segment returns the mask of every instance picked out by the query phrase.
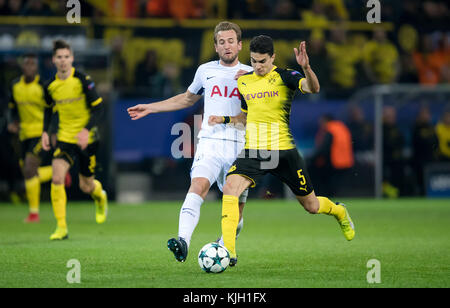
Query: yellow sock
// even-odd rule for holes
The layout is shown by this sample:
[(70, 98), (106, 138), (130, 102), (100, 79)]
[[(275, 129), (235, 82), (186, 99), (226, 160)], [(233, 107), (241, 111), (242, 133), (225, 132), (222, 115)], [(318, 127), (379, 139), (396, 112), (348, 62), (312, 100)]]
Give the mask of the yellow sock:
[(67, 228), (66, 217), (66, 208), (67, 198), (65, 189), (64, 184), (58, 185), (56, 185), (52, 183), (51, 186), (51, 198), (54, 214), (57, 221), (57, 223), (58, 227), (63, 228)]
[(28, 200), (29, 205), (30, 213), (36, 214), (39, 213), (40, 195), (40, 188), (41, 188), (39, 179), (36, 175), (35, 177), (25, 180), (26, 195)]
[(44, 183), (50, 181), (52, 178), (52, 167), (51, 165), (49, 166), (39, 167), (38, 170), (38, 174), (40, 182), (40, 183)]
[(239, 221), (239, 202), (238, 197), (233, 196), (229, 195), (223, 195), (222, 212), (222, 232), (225, 246), (228, 250), (231, 258), (236, 258), (236, 249), (235, 245), (236, 239), (236, 231)]
[(333, 202), (329, 199), (325, 197), (317, 197), (320, 205), (318, 213), (321, 214), (331, 215), (335, 217), (339, 220), (345, 218), (345, 210), (343, 206), (342, 205), (338, 205)]
[(91, 192), (91, 196), (94, 200), (98, 201), (101, 200), (102, 196), (102, 192), (103, 190), (102, 185), (98, 180), (94, 179), (94, 183), (95, 187), (92, 193)]

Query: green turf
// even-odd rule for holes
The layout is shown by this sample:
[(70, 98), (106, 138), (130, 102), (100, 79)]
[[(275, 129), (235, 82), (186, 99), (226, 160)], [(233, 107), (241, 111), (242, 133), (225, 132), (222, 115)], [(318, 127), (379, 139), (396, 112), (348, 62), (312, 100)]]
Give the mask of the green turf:
[[(60, 242), (50, 242), (47, 237), (54, 231), (55, 223), (50, 205), (43, 204), (41, 210), (41, 224), (26, 225), (21, 222), (28, 212), (25, 206), (0, 205), (0, 287), (228, 287), (281, 288), (314, 287), (450, 287), (450, 200), (405, 199), (392, 201), (360, 200), (346, 200), (357, 229), (356, 238), (349, 243), (345, 240), (334, 218), (323, 215), (310, 215), (293, 201), (266, 201), (250, 200), (244, 212), (245, 225), (237, 244), (239, 259), (237, 267), (228, 269), (223, 274), (207, 274), (200, 270), (197, 261), (198, 250), (205, 244), (216, 239), (220, 231), (220, 202), (206, 202), (202, 208), (201, 219), (193, 238), (187, 263), (177, 263), (166, 247), (167, 240), (177, 234), (180, 202), (153, 202), (138, 207), (111, 203), (109, 220), (103, 225), (95, 225), (93, 204), (70, 202), (68, 208), (69, 240)], [(65, 280), (69, 269), (65, 266), (70, 259), (78, 259), (81, 265), (81, 284), (70, 284)], [(366, 277), (368, 270), (367, 261), (375, 258), (381, 262), (381, 284), (368, 284)]]

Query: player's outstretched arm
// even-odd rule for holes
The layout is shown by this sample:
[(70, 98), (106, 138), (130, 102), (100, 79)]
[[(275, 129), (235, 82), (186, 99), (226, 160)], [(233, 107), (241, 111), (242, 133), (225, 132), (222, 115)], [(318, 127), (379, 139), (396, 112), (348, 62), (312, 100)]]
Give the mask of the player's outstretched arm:
[(213, 126), (217, 124), (226, 124), (230, 123), (235, 125), (240, 124), (246, 126), (247, 114), (242, 112), (236, 116), (230, 116), (228, 117), (211, 115), (208, 120), (208, 125)]
[(302, 68), (306, 78), (302, 81), (301, 88), (303, 92), (308, 93), (318, 93), (320, 90), (320, 85), (317, 77), (313, 70), (311, 69), (308, 56), (306, 50), (306, 44), (303, 40), (300, 44), (298, 49), (294, 47), (294, 51), (297, 62)]
[(137, 120), (146, 116), (152, 113), (158, 113), (165, 112), (174, 111), (182, 109), (187, 108), (193, 105), (200, 99), (201, 95), (197, 95), (187, 91), (186, 92), (172, 97), (163, 101), (158, 102), (154, 103), (145, 104), (141, 104), (131, 107), (127, 109), (129, 115), (132, 120)]

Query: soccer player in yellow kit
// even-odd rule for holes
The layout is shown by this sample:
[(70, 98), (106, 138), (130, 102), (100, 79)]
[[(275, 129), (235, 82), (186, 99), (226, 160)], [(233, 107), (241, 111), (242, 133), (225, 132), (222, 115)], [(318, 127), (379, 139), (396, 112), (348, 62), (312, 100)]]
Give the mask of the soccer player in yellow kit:
[(237, 262), (237, 257), (235, 243), (235, 233), (239, 217), (238, 196), (249, 187), (254, 187), (258, 181), (267, 173), (271, 173), (289, 186), (299, 202), (310, 214), (325, 214), (335, 216), (347, 240), (352, 240), (355, 234), (354, 227), (347, 210), (342, 204), (333, 202), (327, 198), (316, 196), (303, 159), (297, 151), (289, 126), (289, 122), (291, 105), (294, 94), (297, 90), (303, 93), (317, 93), (320, 89), (319, 81), (310, 66), (306, 50), (305, 42), (300, 43), (299, 49), (294, 49), (297, 63), (302, 67), (305, 77), (297, 71), (278, 68), (273, 64), (275, 58), (273, 41), (270, 37), (262, 35), (252, 39), (250, 45), (251, 63), (254, 71), (238, 78), (238, 87), (241, 95), (242, 113), (234, 117), (224, 117), (212, 116), (208, 119), (211, 126), (220, 123), (246, 123), (246, 143), (244, 149), (228, 172), (226, 183), (223, 189), (222, 218), (222, 231), (225, 247), (230, 251), (230, 266), (234, 266)]
[(57, 227), (54, 233), (50, 236), (50, 240), (62, 240), (68, 238), (68, 230), (66, 220), (66, 207), (67, 199), (64, 184), (65, 175), (73, 165), (75, 160), (79, 160), (79, 181), (80, 189), (94, 199), (96, 206), (96, 221), (100, 224), (105, 222), (107, 213), (107, 196), (100, 182), (94, 178), (96, 163), (96, 153), (99, 145), (97, 126), (103, 111), (103, 99), (97, 95), (94, 83), (90, 77), (76, 70), (73, 66), (74, 57), (71, 47), (66, 42), (59, 40), (54, 42), (52, 60), (57, 69), (56, 75), (45, 84), (45, 95), (47, 106), (44, 116), (44, 131), (42, 135), (42, 145), (44, 150), (50, 150), (50, 143), (48, 131), (52, 109), (54, 106), (59, 116), (59, 123), (57, 135), (57, 143), (52, 162), (53, 172), (51, 190), (51, 200), (55, 217), (57, 221)]
[(44, 85), (38, 74), (38, 59), (36, 54), (25, 54), (22, 58), (22, 76), (13, 81), (10, 91), (9, 109), (10, 113), (8, 128), (9, 132), (19, 133), (21, 156), (21, 162), (25, 183), (26, 194), (29, 205), (29, 214), (25, 221), (27, 223), (34, 223), (39, 222), (39, 212), (41, 183), (46, 182), (51, 180), (52, 174), (51, 166), (47, 166), (39, 167), (49, 154), (42, 150), (41, 141), (41, 137), (43, 130), (43, 123), (45, 103), (44, 94)]

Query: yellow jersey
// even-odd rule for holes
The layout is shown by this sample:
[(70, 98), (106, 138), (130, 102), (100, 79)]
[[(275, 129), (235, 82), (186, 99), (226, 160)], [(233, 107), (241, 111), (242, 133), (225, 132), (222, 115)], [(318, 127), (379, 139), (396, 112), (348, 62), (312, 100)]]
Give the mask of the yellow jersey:
[(238, 80), (238, 87), (241, 97), (241, 110), (247, 114), (246, 137), (245, 149), (278, 150), (287, 150), (295, 148), (294, 140), (290, 131), (289, 124), (292, 100), (297, 90), (302, 91), (301, 86), (303, 75), (297, 71), (277, 68), (275, 65), (272, 70), (263, 77), (251, 72), (242, 76)]
[(72, 68), (71, 76), (64, 80), (59, 79), (57, 75), (46, 83), (45, 90), (45, 96), (48, 108), (53, 108), (59, 115), (59, 124), (57, 134), (58, 141), (74, 144), (77, 144), (77, 134), (84, 128), (88, 128), (90, 132), (89, 137), (89, 145), (98, 139), (96, 126), (90, 128), (90, 122), (93, 108), (97, 107), (102, 104), (102, 99), (97, 93), (94, 83), (89, 76), (79, 72)]
[(44, 109), (46, 105), (44, 97), (44, 86), (38, 74), (33, 81), (29, 83), (25, 83), (25, 77), (23, 76), (14, 80), (11, 86), (10, 93), (9, 108), (13, 114), (17, 114), (20, 125), (19, 137), (21, 141), (32, 138), (40, 138), (43, 131)]

